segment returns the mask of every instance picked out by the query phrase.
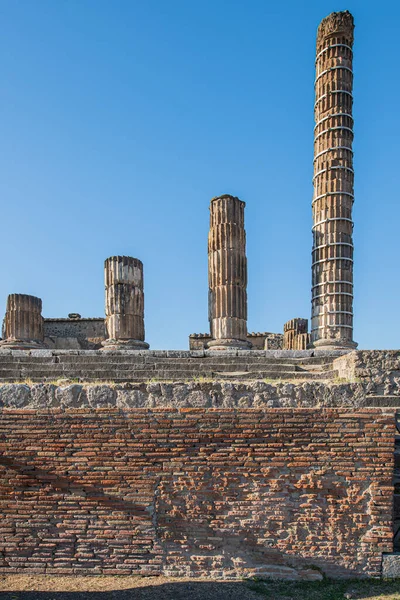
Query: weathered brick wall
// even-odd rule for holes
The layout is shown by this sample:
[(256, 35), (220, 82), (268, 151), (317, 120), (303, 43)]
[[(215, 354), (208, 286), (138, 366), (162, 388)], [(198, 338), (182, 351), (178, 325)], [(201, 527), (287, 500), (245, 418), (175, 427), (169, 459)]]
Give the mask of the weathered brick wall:
[(330, 576), (380, 575), (382, 551), (392, 551), (392, 481), (395, 426), (393, 411), (387, 409), (303, 408), (240, 409), (174, 408), (150, 409), (2, 409), (0, 424), (0, 572), (62, 573), (159, 574), (236, 577), (255, 574), (294, 578), (313, 578), (316, 566)]

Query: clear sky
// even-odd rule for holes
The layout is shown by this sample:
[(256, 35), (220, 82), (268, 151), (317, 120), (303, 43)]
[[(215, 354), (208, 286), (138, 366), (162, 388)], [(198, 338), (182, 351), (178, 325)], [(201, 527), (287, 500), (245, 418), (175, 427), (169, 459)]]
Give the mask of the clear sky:
[(315, 33), (320, 20), (332, 11), (349, 9), (355, 17), (354, 78), (355, 156), (355, 317), (354, 338), (361, 348), (400, 348), (399, 293), (400, 207), (399, 203), (400, 113), (399, 41), (400, 5), (397, 1), (348, 0), (346, 4), (325, 0), (274, 2), (263, 0), (0, 0), (1, 113), (0, 158), (1, 229), (0, 314), (4, 313), (7, 293), (27, 293), (42, 297), (44, 317), (65, 317), (70, 311), (93, 317), (104, 315), (103, 260), (111, 255), (124, 254), (139, 258), (144, 262), (146, 337), (152, 348), (187, 348), (189, 332), (207, 332), (207, 239), (210, 198), (228, 192), (246, 201), (249, 331), (282, 331), (283, 323), (293, 317), (310, 317), (312, 171)]

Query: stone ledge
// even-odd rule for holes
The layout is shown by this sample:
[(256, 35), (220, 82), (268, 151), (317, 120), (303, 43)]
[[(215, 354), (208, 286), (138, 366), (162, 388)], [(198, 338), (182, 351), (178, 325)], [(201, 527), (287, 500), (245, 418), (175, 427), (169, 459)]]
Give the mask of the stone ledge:
[(45, 323), (68, 323), (97, 322), (104, 322), (106, 318), (102, 317), (87, 317), (71, 318), (67, 317), (63, 318), (46, 318), (46, 317), (43, 319)]
[[(118, 350), (108, 351), (107, 355), (149, 356), (169, 358), (195, 358), (210, 357), (249, 356), (249, 357), (262, 356), (274, 358), (286, 358), (327, 357), (340, 357), (350, 352), (347, 350), (320, 350), (316, 349), (306, 350), (245, 350), (229, 349), (224, 351), (202, 350)], [(104, 355), (103, 350), (57, 349), (12, 350), (10, 349), (0, 349), (0, 356), (8, 355), (15, 356), (29, 356), (46, 357), (68, 355), (78, 355), (89, 356)]]
[(87, 384), (60, 381), (59, 383), (17, 384), (0, 384), (0, 407), (7, 409), (32, 409), (36, 410), (80, 408), (118, 408), (122, 410), (138, 408), (171, 408), (248, 409), (267, 410), (273, 408), (306, 408), (325, 409), (341, 407), (345, 409), (359, 409), (363, 411), (380, 411), (395, 415), (396, 408), (382, 404), (377, 407), (369, 406), (362, 384), (331, 384), (316, 382), (305, 382), (298, 384), (279, 382), (273, 384), (260, 381), (235, 382), (213, 381), (182, 383), (172, 383), (151, 381), (147, 383)]

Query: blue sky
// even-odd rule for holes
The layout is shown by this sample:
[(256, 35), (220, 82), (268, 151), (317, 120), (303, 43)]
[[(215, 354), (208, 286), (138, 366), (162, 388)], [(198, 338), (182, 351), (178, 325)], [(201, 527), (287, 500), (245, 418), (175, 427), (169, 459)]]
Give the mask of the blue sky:
[(355, 319), (354, 338), (361, 348), (400, 348), (399, 285), (400, 214), (398, 177), (400, 152), (399, 3), (363, 0), (340, 3), (327, 1), (207, 0), (0, 0), (1, 111), (0, 161), (1, 227), (0, 314), (4, 313), (7, 293), (27, 293), (42, 297), (44, 317), (66, 316), (70, 311), (96, 317), (104, 314), (103, 261), (112, 254), (127, 254), (144, 261), (145, 283), (146, 338), (152, 348), (186, 348), (188, 333), (207, 331), (207, 238), (210, 198), (228, 192), (246, 201), (249, 331), (282, 331), (283, 323), (293, 317), (310, 317), (311, 221), (315, 31), (321, 19), (332, 11), (349, 9), (355, 17), (354, 79), (355, 155)]

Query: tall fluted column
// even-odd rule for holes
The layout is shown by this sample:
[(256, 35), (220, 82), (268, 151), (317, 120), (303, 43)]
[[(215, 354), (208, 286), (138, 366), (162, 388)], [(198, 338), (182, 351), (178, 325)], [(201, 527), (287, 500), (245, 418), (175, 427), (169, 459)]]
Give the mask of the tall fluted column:
[(331, 14), (322, 21), (318, 29), (317, 44), (315, 93), (314, 176), (314, 195), (312, 205), (313, 221), (311, 342), (314, 347), (354, 348), (358, 345), (353, 340), (353, 232), (352, 209), (354, 197), (353, 181), (354, 177), (352, 144), (353, 140), (352, 93), (353, 80), (352, 61), (352, 52), (354, 24), (352, 15), (347, 11)]
[(146, 349), (150, 346), (145, 342), (144, 315), (143, 268), (142, 262), (135, 258), (123, 256), (113, 256), (105, 260), (105, 289), (106, 311), (106, 327), (108, 339), (103, 344), (106, 349)]
[(26, 349), (45, 348), (43, 331), (42, 300), (36, 297), (24, 294), (10, 294), (7, 299), (5, 322), (5, 339), (0, 342), (1, 347), (17, 349)]
[(248, 348), (252, 346), (247, 340), (247, 262), (245, 250), (246, 241), (244, 225), (244, 211), (245, 203), (237, 198), (229, 195), (212, 198), (210, 206), (210, 227), (208, 239), (209, 291), (209, 318), (212, 341), (208, 343), (208, 347), (217, 350), (223, 350), (227, 348)]

